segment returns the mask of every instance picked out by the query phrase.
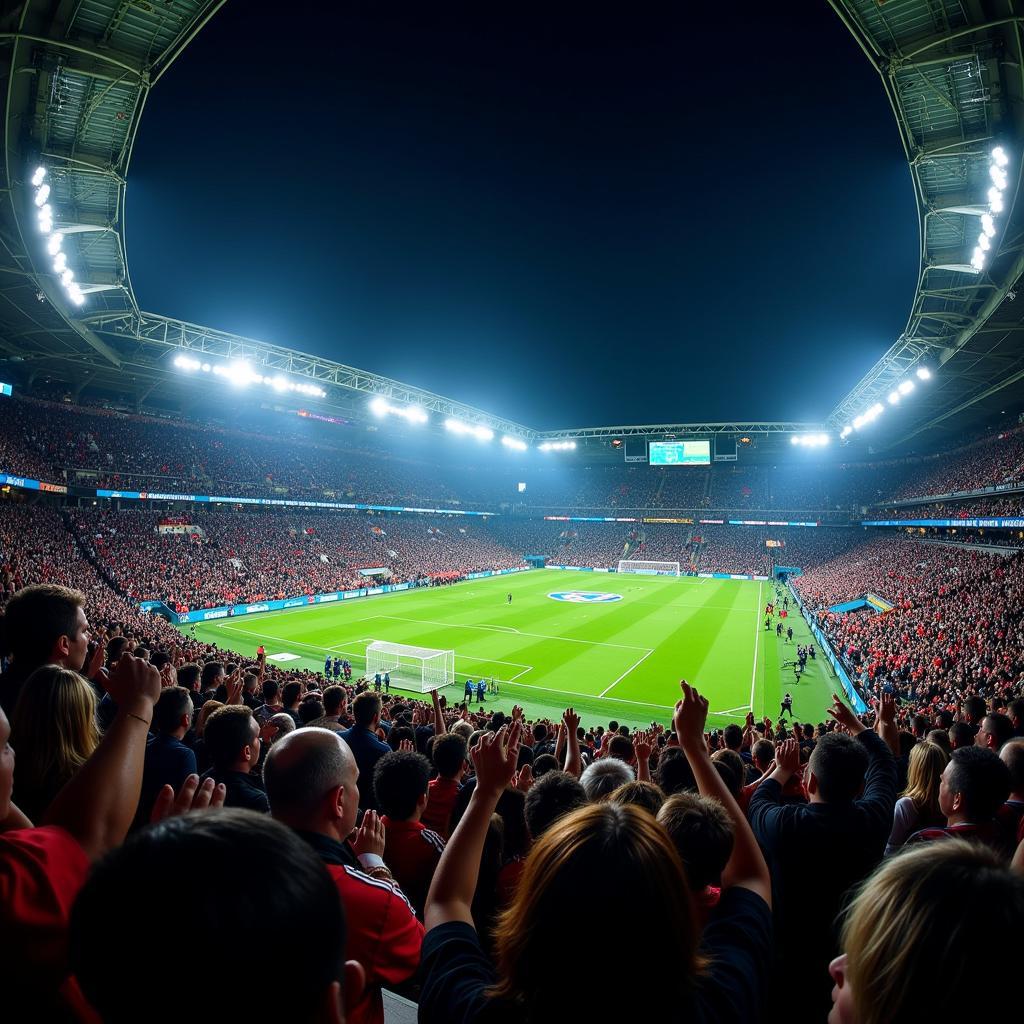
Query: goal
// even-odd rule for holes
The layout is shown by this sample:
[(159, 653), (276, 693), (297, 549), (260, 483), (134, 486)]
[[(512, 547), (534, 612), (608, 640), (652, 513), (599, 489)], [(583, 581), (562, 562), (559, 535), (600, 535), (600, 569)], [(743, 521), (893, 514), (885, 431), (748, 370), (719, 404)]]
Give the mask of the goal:
[(625, 573), (655, 575), (665, 575), (680, 576), (680, 562), (627, 560), (618, 561), (618, 573)]
[(440, 650), (381, 641), (372, 641), (366, 647), (366, 675), (371, 679), (377, 672), (390, 674), (392, 684), (401, 689), (429, 692), (453, 683), (455, 679), (455, 650)]

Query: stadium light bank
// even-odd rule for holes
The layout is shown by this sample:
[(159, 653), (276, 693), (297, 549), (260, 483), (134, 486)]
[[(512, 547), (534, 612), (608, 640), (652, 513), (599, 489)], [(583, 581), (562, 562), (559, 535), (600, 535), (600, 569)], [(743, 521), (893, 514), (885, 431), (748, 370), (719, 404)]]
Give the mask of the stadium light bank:
[(426, 412), (419, 405), (399, 406), (393, 405), (381, 396), (377, 396), (369, 402), (370, 411), (377, 417), (382, 418), (389, 415), (398, 416), (413, 425), (422, 425), (427, 423), (429, 418)]
[(47, 180), (48, 174), (46, 166), (38, 165), (29, 179), (34, 189), (33, 202), (37, 212), (37, 225), (39, 230), (46, 238), (46, 251), (52, 259), (52, 271), (61, 283), (69, 300), (77, 306), (84, 305), (85, 295), (77, 282), (63, 250), (64, 232), (54, 227), (53, 208), (49, 201), (51, 194), (51, 187)]
[(449, 418), (444, 421), (444, 428), (452, 433), (462, 436), (473, 436), (480, 441), (485, 442), (493, 440), (494, 436), (494, 431), (483, 425), (471, 425), (457, 419)]
[(1009, 180), (1006, 168), (1009, 163), (1009, 157), (1003, 146), (996, 146), (989, 153), (989, 177), (991, 184), (987, 193), (987, 210), (980, 214), (981, 227), (970, 263), (971, 267), (978, 273), (984, 270), (993, 239), (997, 232), (996, 218), (1005, 210), (1004, 194), (1008, 187)]
[[(853, 419), (851, 423), (844, 426), (840, 433), (840, 439), (845, 441), (854, 431), (858, 431), (874, 422), (885, 410), (885, 406), (881, 402), (877, 402), (868, 409)], [(911, 394), (916, 388), (915, 382), (908, 378), (898, 383), (889, 393), (887, 397), (888, 404), (894, 407), (900, 404), (903, 399)], [(919, 382), (924, 382), (932, 379), (932, 373), (927, 366), (919, 365), (914, 372)]]
[(278, 392), (293, 392), (321, 398), (326, 397), (326, 391), (315, 385), (293, 381), (279, 374), (272, 376), (259, 374), (246, 360), (237, 360), (229, 364), (223, 364), (204, 362), (186, 355), (177, 355), (172, 364), (179, 369), (189, 373), (198, 372), (209, 374), (225, 379), (235, 387), (243, 388), (252, 385), (264, 385)]
[(793, 435), (791, 438), (792, 445), (810, 448), (822, 447), (827, 446), (831, 440), (829, 433), (812, 433), (810, 434)]
[(545, 452), (571, 450), (575, 450), (577, 446), (576, 442), (572, 440), (555, 442), (544, 442), (538, 445), (538, 450)]

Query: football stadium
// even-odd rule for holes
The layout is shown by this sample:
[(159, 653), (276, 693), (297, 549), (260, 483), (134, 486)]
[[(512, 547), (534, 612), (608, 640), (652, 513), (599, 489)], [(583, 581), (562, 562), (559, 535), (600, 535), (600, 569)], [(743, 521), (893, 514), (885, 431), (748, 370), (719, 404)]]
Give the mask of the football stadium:
[[(5, 91), (0, 234), (0, 1008), (8, 1021), (319, 1021), (382, 1024), (555, 1020), (630, 1012), (654, 999), (682, 1021), (916, 1022), (925, 1006), (1019, 1014), (1011, 982), (1024, 932), (1024, 299), (1024, 4), (933, 0), (817, 0), (789, 7), (653, 5), (622, 11), (467, 5), (268, 4), (260, 0), (0, 0), (0, 68)], [(189, 980), (170, 985), (167, 955)]]

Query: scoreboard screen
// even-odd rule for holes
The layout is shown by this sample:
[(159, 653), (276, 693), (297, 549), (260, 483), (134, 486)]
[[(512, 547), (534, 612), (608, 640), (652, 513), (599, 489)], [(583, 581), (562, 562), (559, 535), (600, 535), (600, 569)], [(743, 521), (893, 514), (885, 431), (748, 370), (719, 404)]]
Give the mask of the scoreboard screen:
[(675, 465), (710, 465), (710, 441), (665, 441), (657, 442), (653, 441), (649, 443), (649, 464), (662, 466)]

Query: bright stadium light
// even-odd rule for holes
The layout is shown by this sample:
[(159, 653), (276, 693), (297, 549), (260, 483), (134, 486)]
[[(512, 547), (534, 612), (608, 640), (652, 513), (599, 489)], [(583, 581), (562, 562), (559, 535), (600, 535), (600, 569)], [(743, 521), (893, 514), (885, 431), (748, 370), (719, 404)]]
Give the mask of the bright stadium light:
[(72, 269), (65, 269), (60, 276), (60, 281), (65, 287), (69, 287), (74, 280), (74, 275)]
[(929, 369), (924, 366), (919, 366), (916, 371), (916, 375), (921, 381), (930, 379), (932, 375)]
[(34, 202), (37, 207), (41, 207), (46, 203), (51, 191), (49, 184), (42, 184), (37, 190), (34, 197)]
[(984, 234), (988, 237), (993, 237), (996, 231), (994, 221), (990, 213), (984, 213), (981, 218), (982, 227)]
[(800, 443), (800, 439), (795, 435), (794, 434), (791, 438), (791, 444), (794, 445), (799, 445)]
[(177, 355), (173, 361), (173, 364), (180, 369), (191, 372), (200, 369), (201, 365), (199, 361), (185, 355)]
[(888, 401), (890, 405), (897, 405), (901, 398), (900, 392), (898, 390), (894, 390), (889, 393), (888, 397)]
[(369, 407), (372, 413), (378, 417), (382, 417), (386, 415), (389, 407), (387, 402), (382, 396), (377, 396), (369, 403)]
[(904, 396), (912, 392), (915, 387), (914, 383), (910, 380), (905, 380), (899, 383), (897, 390), (900, 394)]
[(502, 445), (513, 450), (519, 451), (523, 451), (527, 450), (528, 446), (525, 442), (517, 438), (505, 434), (501, 439)]
[(997, 164), (993, 163), (989, 168), (990, 177), (995, 187), (1001, 191), (1006, 191), (1008, 184), (1008, 177), (1004, 169)]
[(65, 270), (67, 266), (67, 255), (63, 252), (58, 252), (54, 258), (53, 263), (53, 267), (54, 273), (59, 274)]
[(555, 442), (544, 442), (539, 445), (538, 449), (545, 452), (554, 451), (574, 450), (577, 446), (575, 441), (570, 440)]
[(1004, 167), (1009, 163), (1009, 158), (1002, 146), (997, 146), (991, 150), (990, 156), (992, 161), (999, 167)]
[(61, 250), (63, 242), (63, 235), (59, 232), (58, 232), (51, 235), (47, 243), (47, 251), (52, 256), (56, 256), (59, 251)]
[(419, 405), (412, 405), (403, 407), (392, 405), (382, 396), (377, 396), (368, 404), (374, 415), (380, 418), (390, 414), (403, 418), (411, 424), (425, 424), (429, 418), (426, 412)]
[(840, 433), (840, 440), (845, 440), (853, 431), (853, 427), (847, 423), (842, 429)]
[(494, 432), (489, 428), (481, 425), (473, 428), (472, 433), (479, 441), (491, 441), (494, 437)]
[(46, 168), (40, 165), (35, 170), (31, 178), (31, 184), (35, 187), (39, 187), (42, 183), (47, 173)]

